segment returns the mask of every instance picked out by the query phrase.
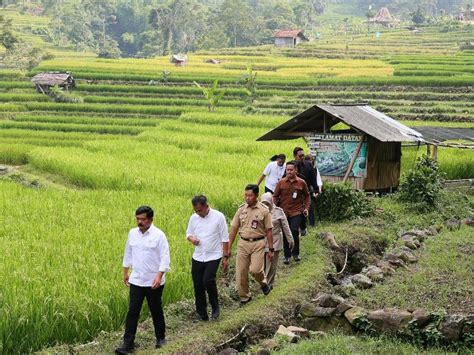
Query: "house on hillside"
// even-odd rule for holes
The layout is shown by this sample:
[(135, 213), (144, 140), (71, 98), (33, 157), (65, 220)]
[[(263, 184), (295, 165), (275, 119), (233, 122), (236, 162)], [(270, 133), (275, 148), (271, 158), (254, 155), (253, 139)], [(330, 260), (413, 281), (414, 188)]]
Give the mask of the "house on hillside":
[(72, 90), (75, 86), (75, 81), (72, 75), (72, 73), (68, 72), (63, 73), (59, 72), (49, 72), (45, 73), (41, 73), (34, 76), (31, 80), (35, 85), (38, 93), (48, 94), (53, 86), (57, 86), (67, 91)]
[(301, 43), (310, 40), (304, 35), (303, 30), (278, 30), (273, 34), (275, 46), (280, 47), (294, 47)]
[(399, 20), (398, 20), (391, 16), (390, 12), (389, 12), (388, 8), (384, 7), (382, 7), (377, 13), (375, 17), (371, 18), (368, 22), (370, 23), (383, 25), (385, 27), (392, 27), (399, 23)]
[(316, 157), (317, 166), (323, 180), (333, 182), (350, 181), (355, 188), (368, 191), (391, 191), (399, 186), (401, 159), (401, 142), (409, 142), (413, 144), (425, 143), (422, 134), (408, 127), (367, 105), (326, 105), (316, 104), (256, 140), (260, 141), (296, 139), (302, 137), (306, 140), (311, 154)]
[(471, 7), (473, 6), (469, 4), (466, 6), (466, 10), (464, 10), (462, 9), (460, 14), (457, 17), (458, 20), (462, 22), (474, 24), (474, 7)]

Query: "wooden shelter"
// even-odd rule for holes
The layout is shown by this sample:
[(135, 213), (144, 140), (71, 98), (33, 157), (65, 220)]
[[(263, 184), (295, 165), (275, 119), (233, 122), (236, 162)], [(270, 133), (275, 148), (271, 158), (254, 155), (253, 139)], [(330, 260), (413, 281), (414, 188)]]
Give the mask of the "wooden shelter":
[(318, 105), (311, 107), (268, 133), (257, 139), (258, 141), (295, 139), (301, 137), (305, 139), (312, 155), (316, 157), (317, 166), (323, 179), (333, 182), (346, 181), (351, 181), (355, 188), (371, 191), (389, 191), (399, 186), (402, 141), (421, 144), (424, 140), (420, 133), (404, 125), (367, 105)]
[(466, 7), (466, 10), (462, 9), (461, 8), (461, 12), (457, 17), (457, 19), (462, 22), (473, 24), (474, 24), (474, 8), (472, 5), (468, 4)]
[(175, 64), (177, 66), (184, 66), (186, 65), (188, 60), (188, 56), (186, 55), (172, 55), (170, 61), (170, 62)]
[(304, 36), (303, 30), (279, 30), (274, 33), (273, 38), (274, 36), (274, 42), (275, 46), (280, 47), (294, 47), (304, 41), (308, 41), (308, 38)]
[(49, 72), (47, 73), (41, 73), (34, 76), (31, 81), (35, 84), (37, 91), (44, 94), (48, 94), (52, 86), (58, 86), (67, 91), (75, 87), (75, 81), (71, 73), (69, 72), (62, 73), (58, 72)]

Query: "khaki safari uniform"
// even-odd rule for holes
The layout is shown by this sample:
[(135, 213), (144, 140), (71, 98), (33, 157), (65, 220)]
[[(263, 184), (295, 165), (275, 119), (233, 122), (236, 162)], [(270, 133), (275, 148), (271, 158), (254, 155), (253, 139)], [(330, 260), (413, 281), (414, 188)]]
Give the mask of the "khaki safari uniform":
[(249, 289), (248, 276), (249, 272), (262, 288), (267, 286), (264, 269), (265, 247), (267, 230), (272, 228), (272, 217), (270, 212), (266, 206), (258, 202), (252, 208), (248, 204), (244, 204), (239, 207), (232, 221), (232, 227), (238, 228), (240, 236), (237, 252), (236, 277), (236, 282), (241, 301), (248, 301), (251, 296)]

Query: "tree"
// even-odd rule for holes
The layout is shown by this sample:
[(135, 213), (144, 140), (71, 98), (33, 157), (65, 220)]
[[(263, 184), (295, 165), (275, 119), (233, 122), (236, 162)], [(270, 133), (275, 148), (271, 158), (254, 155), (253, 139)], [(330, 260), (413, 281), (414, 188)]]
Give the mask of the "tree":
[(426, 22), (426, 18), (421, 9), (421, 7), (418, 7), (416, 11), (412, 13), (411, 14), (411, 18), (414, 24), (420, 25)]
[(220, 8), (219, 17), (223, 25), (224, 30), (226, 34), (231, 40), (231, 46), (236, 47), (240, 45), (248, 45), (257, 43), (257, 35), (256, 26), (259, 20), (255, 15), (249, 5), (244, 0), (224, 0)]
[(12, 29), (12, 20), (7, 18), (2, 15), (0, 15), (0, 44), (7, 50), (9, 50), (13, 48), (19, 41), (19, 39), (13, 34)]

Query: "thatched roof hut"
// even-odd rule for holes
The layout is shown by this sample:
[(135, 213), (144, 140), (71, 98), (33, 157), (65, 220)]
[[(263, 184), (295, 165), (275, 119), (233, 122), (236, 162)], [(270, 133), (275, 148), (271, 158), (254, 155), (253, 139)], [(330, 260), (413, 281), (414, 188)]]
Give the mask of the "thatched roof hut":
[(179, 55), (172, 55), (170, 61), (170, 62), (175, 64), (177, 66), (184, 66), (186, 65), (188, 60), (188, 56), (187, 55), (183, 55), (177, 54)]
[(384, 7), (383, 7), (377, 12), (376, 16), (370, 19), (369, 22), (372, 23), (380, 24), (386, 27), (390, 27), (399, 22), (400, 21), (391, 16), (390, 12), (389, 12), (388, 8)]
[(58, 72), (49, 72), (47, 73), (41, 73), (34, 76), (31, 81), (35, 84), (37, 91), (44, 94), (48, 93), (53, 86), (59, 86), (67, 91), (75, 87), (75, 81), (71, 73), (69, 72), (62, 73)]

